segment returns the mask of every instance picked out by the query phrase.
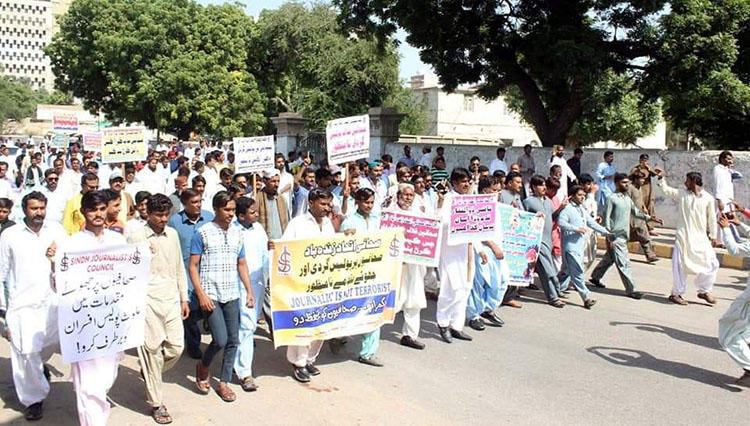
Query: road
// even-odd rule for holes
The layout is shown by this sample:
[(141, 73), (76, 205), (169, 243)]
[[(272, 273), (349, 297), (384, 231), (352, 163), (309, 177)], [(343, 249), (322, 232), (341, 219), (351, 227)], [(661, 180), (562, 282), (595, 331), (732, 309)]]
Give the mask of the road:
[[(476, 340), (447, 344), (437, 339), (433, 301), (423, 313), (421, 337), (428, 347), (421, 352), (398, 345), (400, 321), (383, 329), (379, 358), (387, 364), (381, 369), (356, 363), (357, 338), (352, 340), (341, 354), (334, 356), (326, 345), (318, 362), (323, 373), (305, 386), (292, 380), (283, 347), (275, 351), (266, 335), (258, 335), (255, 367), (261, 389), (248, 395), (235, 385), (239, 400), (227, 405), (214, 393), (204, 396), (194, 392), (194, 361), (186, 357), (166, 376), (165, 402), (177, 424), (203, 425), (236, 423), (275, 424), (383, 424), (387, 425), (494, 424), (698, 424), (744, 424), (750, 399), (750, 390), (732, 384), (742, 371), (717, 345), (717, 321), (746, 284), (746, 272), (722, 268), (714, 291), (720, 303), (712, 308), (695, 297), (695, 288), (689, 289), (687, 307), (672, 305), (665, 299), (671, 285), (670, 261), (663, 259), (653, 266), (635, 261), (634, 272), (640, 290), (647, 292), (642, 301), (625, 298), (614, 267), (603, 279), (609, 287), (595, 295), (599, 302), (591, 312), (582, 308), (579, 296), (571, 294), (570, 305), (558, 310), (541, 302), (542, 293), (529, 292), (522, 309), (500, 309), (507, 326), (478, 332), (466, 328)], [(130, 352), (120, 369), (118, 379), (110, 394), (113, 404), (110, 425), (154, 425), (147, 413), (136, 357)], [(51, 393), (45, 404), (45, 418), (38, 425), (76, 425), (75, 399), (68, 368), (57, 355), (51, 360), (55, 370)], [(0, 344), (0, 424), (23, 424), (22, 412), (13, 389), (7, 343)]]

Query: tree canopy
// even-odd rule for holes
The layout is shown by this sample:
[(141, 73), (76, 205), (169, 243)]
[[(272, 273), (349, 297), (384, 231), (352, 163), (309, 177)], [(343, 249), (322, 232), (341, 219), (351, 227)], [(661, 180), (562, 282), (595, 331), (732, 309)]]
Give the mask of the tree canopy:
[[(741, 23), (747, 20), (750, 4), (745, 0), (542, 0), (445, 0), (438, 2), (411, 0), (336, 0), (344, 29), (359, 34), (375, 34), (385, 40), (399, 27), (408, 32), (407, 41), (420, 50), (421, 60), (433, 66), (445, 88), (451, 90), (463, 84), (478, 84), (480, 95), (490, 99), (508, 93), (512, 104), (534, 128), (545, 146), (564, 143), (571, 139), (584, 142), (612, 138), (629, 141), (653, 128), (656, 100), (663, 98), (667, 116), (685, 124), (692, 121), (670, 96), (686, 91), (693, 92), (683, 103), (693, 105), (712, 97), (702, 76), (711, 75), (719, 81), (739, 83), (728, 76), (737, 56), (736, 38)], [(735, 84), (725, 89), (741, 99), (742, 86)], [(742, 102), (738, 99), (723, 110), (737, 110)], [(710, 60), (717, 60), (718, 64), (707, 66)], [(700, 53), (712, 53), (710, 57), (701, 57)]]
[(41, 97), (40, 93), (35, 91), (28, 85), (7, 76), (0, 76), (0, 99), (4, 99), (0, 104), (0, 132), (4, 132), (6, 122), (11, 121), (19, 121), (33, 114), (38, 103)]

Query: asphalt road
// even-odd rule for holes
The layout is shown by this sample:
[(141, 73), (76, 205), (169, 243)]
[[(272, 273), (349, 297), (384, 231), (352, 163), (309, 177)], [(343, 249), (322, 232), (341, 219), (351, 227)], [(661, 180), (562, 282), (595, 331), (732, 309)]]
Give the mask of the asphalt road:
[[(401, 319), (383, 329), (379, 358), (387, 364), (380, 369), (355, 362), (359, 341), (354, 337), (341, 354), (333, 355), (326, 344), (318, 363), (322, 373), (305, 386), (291, 379), (283, 348), (275, 350), (265, 334), (258, 334), (255, 368), (260, 390), (247, 395), (235, 384), (238, 400), (227, 405), (213, 392), (205, 397), (194, 392), (194, 361), (185, 357), (166, 375), (166, 404), (177, 424), (396, 424), (401, 426), (416, 424), (673, 424), (746, 424), (750, 390), (732, 384), (742, 371), (717, 345), (717, 321), (746, 284), (746, 273), (722, 268), (714, 291), (720, 303), (712, 308), (695, 297), (695, 288), (689, 289), (687, 307), (674, 305), (665, 300), (672, 282), (668, 259), (651, 266), (635, 262), (635, 276), (640, 290), (647, 292), (642, 301), (625, 298), (614, 267), (603, 279), (608, 287), (594, 296), (600, 301), (591, 312), (582, 308), (580, 298), (574, 293), (565, 309), (555, 309), (541, 302), (542, 293), (529, 292), (522, 309), (502, 308), (499, 313), (508, 325), (479, 332), (467, 329), (476, 340), (447, 344), (437, 339), (433, 301), (422, 314), (422, 339), (428, 346), (423, 352), (399, 346)], [(110, 425), (154, 425), (148, 416), (136, 357), (130, 352), (120, 368), (118, 379), (110, 394), (113, 404)], [(56, 355), (51, 362), (57, 370), (45, 408), (45, 417), (38, 425), (74, 425), (77, 421), (74, 392), (69, 377), (69, 367)], [(13, 388), (7, 342), (0, 344), (0, 424), (23, 424), (22, 412)]]

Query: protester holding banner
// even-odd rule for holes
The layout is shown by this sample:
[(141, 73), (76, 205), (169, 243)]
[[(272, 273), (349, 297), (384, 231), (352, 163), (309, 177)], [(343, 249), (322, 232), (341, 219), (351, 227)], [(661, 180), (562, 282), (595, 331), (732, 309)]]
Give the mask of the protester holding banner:
[(96, 175), (87, 173), (80, 178), (80, 192), (72, 197), (67, 203), (64, 210), (62, 224), (68, 235), (72, 235), (78, 232), (82, 229), (85, 222), (85, 216), (82, 211), (82, 198), (86, 193), (97, 190), (99, 186), (99, 181)]
[[(72, 363), (71, 368), (71, 374), (76, 392), (79, 421), (82, 426), (105, 425), (109, 416), (110, 406), (106, 395), (116, 379), (118, 366), (123, 357), (123, 353), (119, 352), (112, 355), (108, 355)], [(107, 213), (107, 195), (102, 191), (91, 190), (82, 195), (80, 208), (84, 221), (83, 229), (73, 235), (65, 241), (63, 251), (82, 250), (95, 250), (126, 243), (125, 237), (104, 227)]]
[[(252, 366), (255, 350), (254, 335), (261, 317), (265, 297), (268, 272), (268, 238), (263, 228), (258, 221), (257, 201), (247, 197), (240, 197), (236, 202), (236, 220), (233, 225), (241, 231), (246, 255), (246, 260), (255, 303), (253, 307), (242, 306), (240, 310), (239, 341), (234, 367), (235, 372), (240, 380), (243, 391), (255, 391), (258, 387), (252, 374)], [(241, 300), (245, 300), (248, 295), (238, 276)]]
[[(366, 232), (380, 229), (380, 217), (372, 214), (373, 207), (375, 200), (375, 195), (374, 191), (368, 188), (361, 188), (353, 195), (357, 208), (355, 212), (344, 220), (341, 226), (341, 231), (349, 235), (359, 232)], [(382, 367), (383, 363), (375, 356), (379, 348), (380, 332), (380, 327), (371, 332), (363, 335), (362, 340), (362, 346), (357, 360), (361, 363), (377, 367)]]
[[(448, 231), (444, 231), (441, 249), (442, 254), (440, 259), (439, 272), (441, 279), (441, 286), (437, 304), (436, 318), (441, 337), (446, 343), (452, 343), (453, 338), (469, 341), (473, 338), (462, 331), (465, 323), (467, 304), (473, 281), (473, 272), (471, 266), (474, 257), (470, 256), (471, 249), (471, 243), (465, 244), (448, 245)], [(469, 171), (464, 168), (456, 168), (451, 172), (450, 181), (452, 191), (447, 194), (442, 204), (438, 206), (440, 210), (444, 228), (448, 228), (452, 217), (452, 198), (468, 194), (471, 188)], [(485, 253), (479, 253), (483, 263), (487, 263), (487, 259)]]
[[(328, 216), (332, 210), (333, 195), (325, 189), (315, 188), (308, 193), (308, 210), (305, 214), (293, 218), (289, 223), (283, 235), (281, 240), (290, 240), (334, 236), (336, 232)], [(290, 345), (287, 349), (287, 360), (293, 365), (293, 377), (300, 382), (309, 382), (312, 376), (319, 375), (320, 371), (314, 364), (323, 344), (323, 340), (316, 340), (305, 346), (298, 346)]]
[[(57, 319), (57, 298), (51, 282), (51, 261), (54, 256), (56, 247), (62, 243), (66, 235), (60, 224), (51, 221), (45, 222), (46, 197), (41, 192), (32, 192), (23, 197), (22, 204), (25, 218), (23, 222), (9, 228), (0, 237), (0, 311), (0, 334), (10, 342), (10, 352), (14, 386), (20, 403), (26, 408), (24, 415), (28, 421), (41, 419), (43, 414), (43, 402), (50, 390), (49, 373), (43, 363), (50, 358), (58, 342)], [(8, 285), (6, 302), (3, 282)]]
[[(467, 312), (468, 324), (473, 330), (481, 331), (485, 329), (484, 318), (490, 326), (501, 327), (504, 323), (495, 312), (503, 299), (509, 279), (509, 275), (502, 248), (502, 234), (497, 230), (497, 239), (484, 241), (480, 244), (475, 245), (473, 254), (475, 270), (472, 289), (467, 304)], [(496, 194), (500, 191), (498, 181), (493, 177), (481, 177), (478, 182), (478, 191), (482, 194)], [(484, 253), (485, 262), (479, 252)]]
[[(237, 227), (232, 226), (236, 205), (227, 191), (220, 191), (213, 198), (214, 220), (201, 226), (193, 236), (191, 244), (189, 271), (201, 309), (206, 316), (211, 329), (212, 341), (200, 360), (196, 364), (196, 386), (201, 394), (208, 394), (210, 390), (210, 366), (216, 354), (224, 349), (219, 385), (215, 392), (226, 402), (233, 402), (237, 397), (228, 385), (232, 378), (239, 335), (240, 303), (253, 308), (254, 300), (247, 265), (242, 235)], [(240, 293), (237, 283), (238, 275), (247, 292), (247, 298), (240, 301)]]
[(168, 221), (172, 202), (163, 194), (155, 194), (147, 202), (148, 220), (147, 225), (139, 229), (127, 238), (129, 243), (148, 242), (154, 255), (150, 264), (150, 276), (147, 289), (144, 344), (138, 347), (138, 356), (145, 385), (146, 401), (151, 408), (151, 415), (158, 424), (170, 423), (172, 419), (163, 403), (163, 389), (162, 377), (164, 372), (172, 368), (178, 361), (184, 346), (182, 321), (188, 317), (189, 313), (187, 293), (187, 285), (179, 238), (175, 230), (166, 226)]

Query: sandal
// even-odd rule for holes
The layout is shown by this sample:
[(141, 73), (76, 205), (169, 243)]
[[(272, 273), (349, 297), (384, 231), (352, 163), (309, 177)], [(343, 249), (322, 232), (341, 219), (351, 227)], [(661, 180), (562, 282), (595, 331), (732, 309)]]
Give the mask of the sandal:
[(556, 299), (548, 303), (555, 308), (562, 308), (566, 305), (565, 304), (562, 300), (558, 299)]
[(169, 414), (165, 406), (162, 406), (157, 407), (153, 407), (151, 414), (155, 422), (159, 424), (170, 424), (173, 420)]
[(248, 392), (256, 391), (258, 389), (258, 385), (257, 384), (252, 376), (248, 376), (243, 379), (240, 380), (241, 388), (242, 386), (243, 391)]
[(217, 393), (223, 401), (228, 402), (232, 402), (236, 400), (236, 395), (230, 388), (227, 383), (220, 383), (216, 390)]
[(209, 373), (208, 368), (204, 367), (201, 361), (198, 361), (196, 365), (196, 386), (199, 392), (205, 395), (210, 392)]

